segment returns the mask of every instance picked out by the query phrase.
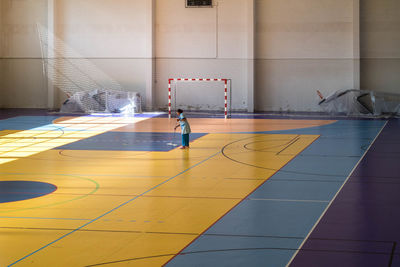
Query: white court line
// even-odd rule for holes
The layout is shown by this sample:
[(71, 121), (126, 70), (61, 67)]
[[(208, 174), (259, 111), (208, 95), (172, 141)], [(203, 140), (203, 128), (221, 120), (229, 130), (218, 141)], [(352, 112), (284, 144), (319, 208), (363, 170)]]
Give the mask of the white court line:
[(324, 203), (329, 203), (329, 201), (319, 200), (303, 200), (287, 199), (267, 199), (253, 198), (249, 198), (246, 200), (263, 201), (269, 201), (292, 202), (307, 202)]
[(369, 146), (364, 153), (360, 159), (354, 167), (344, 182), (330, 202), (321, 215), (309, 232), (308, 234), (303, 241), (290, 260), (286, 266), (287, 267), (289, 267), (307, 240), (321, 220), (327, 211), (339, 194), (353, 173), (365, 156), (375, 142), (376, 140), (380, 135), (383, 130), (386, 126), (388, 122), (387, 120), (386, 122)]

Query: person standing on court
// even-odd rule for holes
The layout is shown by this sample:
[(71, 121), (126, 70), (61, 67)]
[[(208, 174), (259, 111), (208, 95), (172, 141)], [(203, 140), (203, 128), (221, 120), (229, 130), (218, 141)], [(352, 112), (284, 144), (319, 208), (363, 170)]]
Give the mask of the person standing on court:
[(184, 149), (189, 148), (189, 135), (191, 132), (190, 126), (187, 120), (185, 114), (184, 116), (183, 111), (182, 109), (178, 109), (176, 113), (177, 113), (178, 117), (177, 121), (179, 124), (175, 126), (175, 131), (180, 125), (181, 129), (182, 139), (182, 144), (181, 149)]

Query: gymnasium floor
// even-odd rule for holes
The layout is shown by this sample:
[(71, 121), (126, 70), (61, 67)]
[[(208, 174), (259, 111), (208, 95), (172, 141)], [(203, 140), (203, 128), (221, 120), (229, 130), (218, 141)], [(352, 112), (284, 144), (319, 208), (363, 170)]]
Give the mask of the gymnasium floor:
[(189, 118), (193, 131), (190, 150), (180, 150), (171, 143), (178, 144), (180, 136), (172, 131), (176, 121), (167, 118), (141, 115), (134, 118), (93, 116), (73, 117), (22, 114), (18, 116), (0, 113), (0, 259), (0, 266), (296, 266), (400, 266), (399, 230), (400, 178), (399, 154), (400, 150), (400, 120), (327, 120), (309, 118), (285, 119), (257, 116), (236, 117), (228, 120), (216, 118)]

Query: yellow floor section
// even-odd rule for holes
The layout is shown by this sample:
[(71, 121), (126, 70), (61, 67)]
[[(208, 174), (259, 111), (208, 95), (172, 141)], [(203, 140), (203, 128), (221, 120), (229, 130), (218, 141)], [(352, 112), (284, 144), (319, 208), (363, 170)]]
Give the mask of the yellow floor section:
[[(4, 164), (0, 164), (1, 180), (25, 180), (47, 182), (59, 187), (53, 194), (34, 199), (0, 204), (0, 229), (1, 233), (0, 252), (0, 266), (6, 266), (39, 249), (36, 253), (18, 262), (14, 266), (87, 266), (115, 261), (114, 266), (160, 266), (169, 260), (265, 181), (319, 137), (315, 136), (238, 134), (216, 133), (204, 136), (191, 144), (191, 149), (184, 151), (177, 149), (167, 152), (95, 151), (63, 151), (46, 149)], [(8, 135), (12, 140), (14, 132), (2, 133), (3, 138)], [(29, 138), (31, 133), (20, 131)], [(72, 123), (70, 119), (58, 123)], [(44, 247), (59, 238), (57, 242)], [(100, 131), (111, 130), (106, 127)], [(75, 138), (86, 138), (81, 135)]]

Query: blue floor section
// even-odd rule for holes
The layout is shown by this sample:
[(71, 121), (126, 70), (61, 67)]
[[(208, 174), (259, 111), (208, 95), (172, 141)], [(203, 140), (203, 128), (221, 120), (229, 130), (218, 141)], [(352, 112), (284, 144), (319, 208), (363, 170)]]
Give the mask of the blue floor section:
[(55, 191), (57, 188), (56, 186), (48, 183), (31, 181), (0, 181), (0, 203), (12, 202), (17, 201), (25, 200), (40, 197), (49, 194)]
[(322, 201), (320, 202), (328, 201), (333, 198), (337, 191), (340, 187), (343, 181), (333, 181), (329, 182), (321, 181), (313, 181), (291, 180), (279, 179), (277, 175), (274, 180), (272, 179), (263, 185), (255, 192), (251, 196), (252, 198), (273, 199), (283, 199), (305, 201), (311, 200), (312, 201)]
[[(69, 124), (67, 128), (60, 124), (53, 124), (54, 119), (55, 120), (68, 115), (66, 114), (63, 115), (55, 116), (18, 116), (10, 118), (2, 119), (0, 117), (0, 131), (5, 130), (16, 130), (21, 131), (26, 130), (49, 131), (59, 130), (62, 131), (84, 131), (78, 127), (76, 130), (73, 126)], [(90, 117), (94, 119), (101, 117), (119, 117), (124, 118), (127, 116), (120, 115), (118, 114), (114, 116), (86, 115), (80, 117)], [(134, 116), (136, 117), (149, 118), (158, 116), (155, 114), (138, 114)]]
[[(85, 139), (66, 145), (57, 148), (55, 149), (68, 150), (96, 150), (119, 151), (155, 151), (166, 152), (176, 148), (176, 147), (181, 145), (181, 133), (149, 133), (127, 132), (106, 132), (106, 133)], [(192, 133), (189, 137), (191, 142), (207, 134), (199, 133)]]
[(167, 266), (272, 266), (277, 267), (286, 266), (294, 254), (360, 159), (384, 125), (386, 121), (376, 121), (364, 120), (362, 121), (342, 121), (329, 125), (304, 129), (285, 131), (263, 132), (258, 134), (284, 134), (321, 135), (316, 141), (261, 186), (245, 200), (226, 215), (170, 262)]
[(19, 116), (15, 117), (6, 119), (0, 121), (0, 131), (5, 130), (13, 130), (22, 131), (26, 130), (45, 131), (59, 131), (61, 135), (64, 131), (84, 131), (80, 129), (74, 129), (73, 126), (69, 125), (65, 127), (61, 124), (53, 124), (54, 120), (61, 118), (63, 116)]
[[(53, 124), (52, 123), (55, 119), (59, 118), (59, 116), (58, 116), (17, 116), (19, 117), (15, 117), (7, 119), (1, 120), (0, 127), (0, 131), (5, 130), (28, 130), (40, 127), (45, 127)], [(57, 126), (53, 125), (52, 128), (45, 128), (49, 130), (54, 130)]]

